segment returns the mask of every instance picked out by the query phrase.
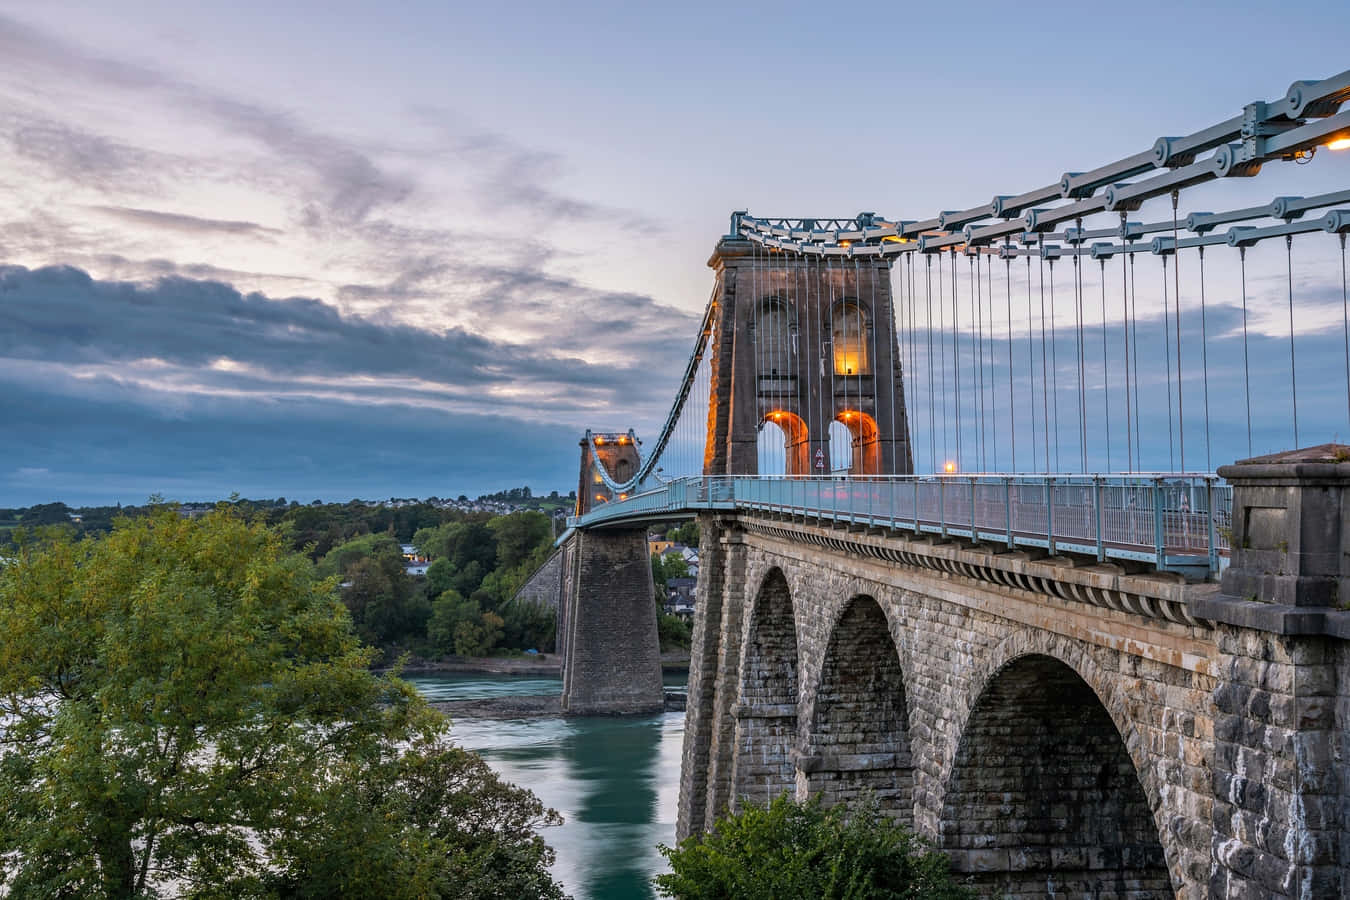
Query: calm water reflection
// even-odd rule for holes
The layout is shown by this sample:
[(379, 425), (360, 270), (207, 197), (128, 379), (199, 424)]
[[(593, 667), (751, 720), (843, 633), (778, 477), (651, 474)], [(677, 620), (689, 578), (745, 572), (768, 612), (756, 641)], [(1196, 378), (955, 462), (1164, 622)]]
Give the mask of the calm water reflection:
[[(554, 873), (578, 900), (623, 900), (656, 896), (649, 885), (650, 876), (666, 870), (656, 844), (673, 843), (684, 713), (670, 712), (646, 717), (512, 720), (456, 719), (451, 732), (460, 744), (482, 754), (505, 779), (528, 788), (567, 819), (563, 827), (545, 830), (545, 839), (558, 851)], [(447, 700), (560, 692), (558, 679), (454, 674), (408, 678), (430, 699)], [(667, 688), (684, 689), (685, 676), (666, 676)]]

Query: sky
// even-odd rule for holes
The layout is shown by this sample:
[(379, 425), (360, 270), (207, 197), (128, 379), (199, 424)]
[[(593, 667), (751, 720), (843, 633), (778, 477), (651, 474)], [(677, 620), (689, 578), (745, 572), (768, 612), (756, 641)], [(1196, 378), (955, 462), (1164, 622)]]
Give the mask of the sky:
[[(354, 3), (0, 2), (0, 504), (141, 502), (152, 493), (187, 502), (230, 495), (318, 500), (471, 494), (525, 484), (542, 492), (574, 486), (580, 435), (587, 427), (655, 436), (669, 406), (713, 280), (705, 263), (733, 208), (769, 215), (849, 216), (861, 210), (912, 220), (1036, 187), (1222, 119), (1254, 99), (1278, 99), (1293, 79), (1326, 77), (1346, 67), (1342, 4), (1190, 4), (1149, 15), (1089, 4), (896, 4), (847, 11), (802, 4)], [(1308, 434), (1335, 431), (1343, 398), (1323, 372), (1339, 373), (1339, 307), (1325, 246), (1322, 270), (1299, 269), (1300, 386)], [(1319, 155), (1311, 164), (1196, 193), (1217, 208), (1350, 187), (1350, 156)], [(1252, 278), (1256, 337), (1279, 336), (1279, 258)], [(1218, 359), (1234, 358), (1232, 268), (1215, 275)], [(1247, 451), (1227, 419), (1214, 465)], [(1281, 417), (1271, 400), (1262, 441), (1279, 446)]]

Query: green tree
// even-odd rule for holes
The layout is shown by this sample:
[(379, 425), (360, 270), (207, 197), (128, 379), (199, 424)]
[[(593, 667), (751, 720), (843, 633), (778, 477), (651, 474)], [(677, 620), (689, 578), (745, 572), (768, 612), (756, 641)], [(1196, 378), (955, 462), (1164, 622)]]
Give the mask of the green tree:
[(451, 589), (454, 570), (453, 564), (447, 558), (440, 558), (435, 560), (429, 565), (426, 576), (425, 587), (427, 596), (435, 598), (440, 596), (446, 591)]
[(527, 792), (503, 784), (445, 740), (445, 723), (404, 681), (370, 672), (374, 651), (359, 644), (331, 580), (318, 580), (309, 561), (288, 551), (282, 534), (223, 508), (199, 519), (187, 520), (164, 508), (136, 520), (119, 520), (109, 536), (75, 542), (59, 534), (25, 544), (0, 575), (0, 880), (9, 897), (157, 897), (167, 890), (198, 897), (320, 897), (561, 896), (545, 870), (552, 857), (533, 829), (558, 820)]
[(781, 898), (822, 898), (826, 900), (966, 900), (975, 894), (954, 882), (946, 857), (924, 845), (916, 836), (883, 814), (873, 799), (846, 809), (842, 804), (825, 810), (817, 797), (805, 803), (797, 803), (783, 794), (766, 807), (750, 805), (737, 814), (719, 820), (709, 834), (692, 836), (673, 848), (662, 845), (659, 850), (670, 860), (672, 872), (652, 879), (661, 895), (689, 900), (777, 900)]
[(690, 521), (667, 531), (666, 536), (669, 540), (681, 543), (697, 549), (699, 541), (699, 529), (697, 521)]
[(536, 649), (542, 652), (551, 652), (555, 649), (557, 616), (556, 611), (548, 605), (517, 600), (503, 605), (500, 612), (504, 622), (504, 633), (502, 642), (505, 646), (518, 649)]
[(365, 534), (347, 541), (331, 549), (318, 564), (318, 572), (325, 576), (336, 574), (345, 576), (353, 565), (363, 558), (381, 555), (401, 559), (401, 551), (398, 542), (389, 534)]
[(452, 589), (446, 589), (432, 603), (430, 617), (427, 624), (427, 632), (428, 640), (432, 648), (442, 654), (450, 654), (455, 652), (454, 634), (456, 629), (461, 622), (476, 620), (481, 615), (481, 611), (477, 603), (466, 599)]
[(534, 511), (522, 511), (494, 518), (487, 524), (496, 537), (496, 562), (500, 569), (511, 569), (526, 561), (537, 548), (549, 545), (551, 538), (551, 526), (548, 517), (542, 513)]
[(486, 611), (477, 618), (460, 621), (454, 628), (454, 641), (455, 653), (462, 656), (486, 656), (497, 646), (503, 635), (504, 620), (494, 612)]
[(692, 636), (690, 625), (681, 616), (665, 613), (664, 608), (658, 605), (657, 610), (657, 617), (659, 645), (662, 652), (673, 649), (690, 649)]
[(667, 580), (673, 578), (688, 577), (689, 572), (688, 565), (681, 555), (673, 553), (663, 555), (653, 554), (651, 560), (654, 594), (658, 606), (663, 606), (667, 596)]

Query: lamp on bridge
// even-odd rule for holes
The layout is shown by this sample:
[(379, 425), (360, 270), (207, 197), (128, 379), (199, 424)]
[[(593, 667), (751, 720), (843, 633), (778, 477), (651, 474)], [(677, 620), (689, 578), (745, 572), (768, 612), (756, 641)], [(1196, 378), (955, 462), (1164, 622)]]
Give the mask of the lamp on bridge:
[(1332, 140), (1326, 144), (1326, 147), (1331, 150), (1337, 150), (1350, 149), (1350, 135)]
[(944, 472), (947, 474), (953, 474), (957, 471), (957, 467), (954, 461), (949, 460), (944, 465)]

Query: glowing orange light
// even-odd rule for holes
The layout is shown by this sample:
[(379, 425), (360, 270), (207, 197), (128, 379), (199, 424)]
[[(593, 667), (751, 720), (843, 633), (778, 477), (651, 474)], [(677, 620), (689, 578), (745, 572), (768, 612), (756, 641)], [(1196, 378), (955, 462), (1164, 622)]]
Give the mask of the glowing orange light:
[(841, 247), (851, 247), (851, 241), (846, 240), (838, 242)]
[(622, 445), (626, 444), (627, 440), (626, 436), (621, 436), (618, 440), (618, 444)]
[(1327, 149), (1335, 150), (1350, 149), (1350, 137), (1341, 137), (1333, 140), (1326, 144)]
[(599, 502), (607, 502), (607, 498), (601, 494), (595, 495), (595, 500)]
[(956, 470), (956, 466), (955, 462), (951, 461), (947, 461), (944, 466), (944, 471), (948, 474), (953, 474)]
[(626, 493), (622, 493), (618, 496), (620, 500), (626, 500), (628, 496)]
[(595, 436), (594, 443), (598, 446), (603, 445), (604, 441), (603, 437)]
[(781, 420), (782, 416), (782, 412), (774, 412), (771, 417), (776, 421)]

